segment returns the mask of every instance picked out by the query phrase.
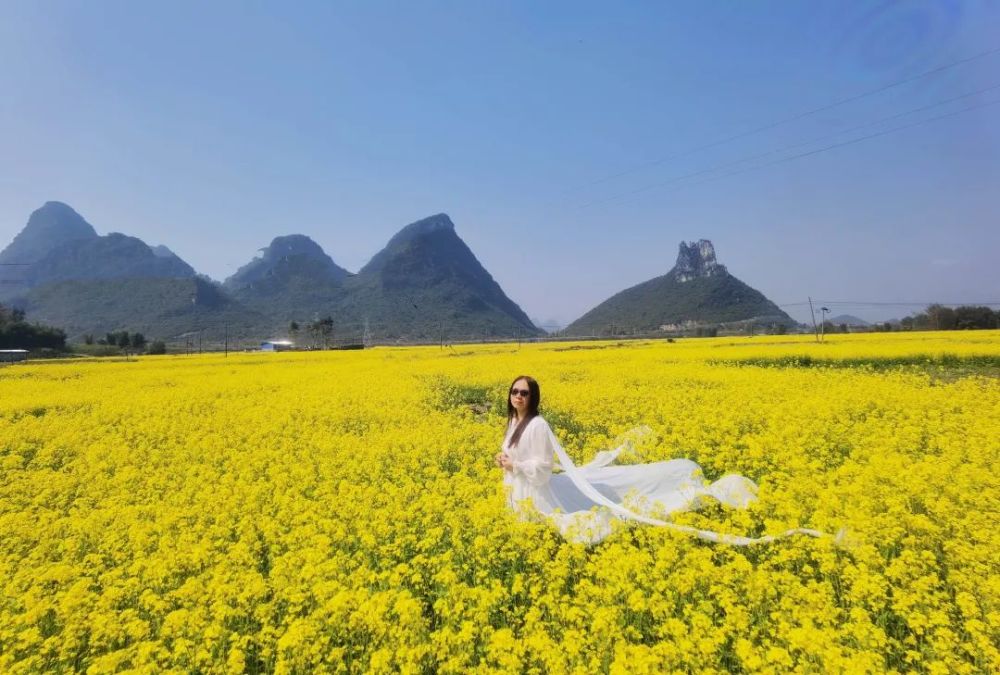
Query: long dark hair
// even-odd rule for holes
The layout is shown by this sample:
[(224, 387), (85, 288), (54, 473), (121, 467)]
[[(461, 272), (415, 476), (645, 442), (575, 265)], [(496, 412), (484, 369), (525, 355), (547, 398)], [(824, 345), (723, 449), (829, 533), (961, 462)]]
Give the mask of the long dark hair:
[(522, 375), (515, 378), (508, 388), (507, 405), (507, 428), (509, 428), (512, 421), (516, 419), (517, 412), (510, 400), (511, 394), (514, 384), (521, 380), (525, 380), (528, 384), (530, 395), (528, 406), (525, 416), (518, 424), (509, 442), (509, 447), (516, 446), (522, 434), (524, 429), (531, 420), (539, 414), (538, 410), (540, 401), (540, 389), (536, 379), (526, 375)]

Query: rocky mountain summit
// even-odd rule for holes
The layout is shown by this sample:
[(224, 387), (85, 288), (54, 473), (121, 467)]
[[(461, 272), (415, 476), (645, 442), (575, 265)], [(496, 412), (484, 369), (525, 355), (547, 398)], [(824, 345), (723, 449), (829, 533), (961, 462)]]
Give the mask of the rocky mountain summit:
[(686, 243), (681, 241), (676, 262), (673, 271), (676, 279), (680, 284), (696, 278), (704, 278), (728, 274), (726, 267), (717, 262), (714, 246), (710, 240), (701, 239), (697, 242)]

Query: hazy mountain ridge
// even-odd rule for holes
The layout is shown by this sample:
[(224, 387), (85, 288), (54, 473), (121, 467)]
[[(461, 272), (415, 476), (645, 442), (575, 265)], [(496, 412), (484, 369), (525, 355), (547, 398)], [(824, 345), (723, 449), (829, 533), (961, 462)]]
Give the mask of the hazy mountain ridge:
[(131, 279), (100, 279), (61, 281), (34, 288), (27, 293), (22, 302), (30, 319), (63, 328), (71, 338), (78, 339), (85, 334), (100, 335), (122, 329), (142, 333), (151, 338), (179, 341), (187, 334), (195, 334), (201, 329), (207, 338), (221, 338), (227, 333), (235, 339), (256, 336), (256, 326), (264, 322), (264, 317), (241, 305), (227, 295), (216, 285), (197, 277), (181, 278), (148, 277)]
[(336, 264), (330, 256), (326, 254), (320, 246), (307, 236), (298, 234), (277, 237), (266, 247), (261, 250), (261, 256), (255, 258), (240, 268), (222, 283), (230, 291), (240, 291), (266, 285), (271, 290), (278, 290), (282, 284), (297, 276), (303, 276), (312, 281), (338, 284), (351, 275), (348, 271)]
[(140, 239), (119, 233), (112, 233), (92, 239), (66, 242), (55, 248), (32, 266), (27, 278), (33, 286), (48, 283), (78, 279), (105, 279), (148, 277), (193, 277), (196, 273), (194, 269), (175, 255), (167, 256), (158, 255)]
[(285, 334), (291, 321), (306, 323), (325, 316), (333, 316), (336, 333), (342, 338), (367, 334), (381, 338), (430, 339), (540, 333), (520, 307), (508, 298), (455, 231), (454, 223), (443, 213), (406, 225), (355, 275), (337, 265), (311, 238), (298, 234), (277, 237), (257, 256), (220, 284), (202, 276), (162, 244), (152, 248), (137, 238), (117, 233), (101, 236), (69, 206), (51, 201), (34, 213), (18, 237), (21, 242), (8, 256), (25, 260), (25, 250), (35, 254), (26, 274), (26, 288), (19, 288), (15, 300), (37, 319), (65, 327), (71, 337), (123, 329), (148, 331), (152, 336), (172, 339), (196, 329), (215, 339), (232, 330), (265, 337)]
[[(855, 316), (847, 314), (842, 314), (826, 319), (826, 320), (836, 325), (844, 324), (848, 326), (852, 326), (867, 327), (872, 325), (871, 322), (865, 321), (865, 320)], [(898, 322), (898, 319), (893, 320)]]
[(26, 294), (30, 288), (64, 281), (98, 279), (124, 279), (153, 277), (180, 278), (196, 276), (194, 269), (165, 247), (152, 248), (140, 239), (119, 233), (98, 235), (93, 226), (69, 206), (61, 202), (49, 201), (32, 213), (26, 225), (0, 254), (0, 260), (11, 270), (9, 282), (0, 288), (3, 298)]
[[(332, 317), (336, 339), (355, 340), (362, 338), (417, 340), (534, 336), (544, 332), (513, 302), (458, 235), (449, 215), (441, 213), (405, 225), (355, 275), (338, 265), (313, 239), (301, 234), (279, 236), (221, 284), (200, 275), (164, 245), (150, 247), (140, 239), (115, 232), (101, 237), (78, 213), (60, 202), (49, 202), (31, 215), (27, 226), (1, 254), (11, 260), (32, 260), (25, 275), (27, 288), (20, 290), (18, 302), (38, 320), (65, 327), (71, 338), (123, 329), (147, 331), (151, 337), (173, 340), (194, 330), (216, 340), (226, 334), (265, 337), (287, 335), (291, 321), (304, 325), (326, 316)], [(619, 292), (564, 328), (565, 335), (588, 335), (669, 329), (693, 323), (714, 324), (752, 319), (760, 323), (794, 325), (795, 321), (758, 291), (732, 276), (716, 259), (711, 241), (681, 242), (675, 266), (668, 273)]]

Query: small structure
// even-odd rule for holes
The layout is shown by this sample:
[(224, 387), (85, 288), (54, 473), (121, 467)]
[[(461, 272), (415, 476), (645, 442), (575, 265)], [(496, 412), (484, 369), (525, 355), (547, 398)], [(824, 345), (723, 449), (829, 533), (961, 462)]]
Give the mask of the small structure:
[(27, 350), (21, 349), (8, 349), (6, 350), (0, 350), (0, 363), (9, 363), (26, 361), (28, 357), (28, 353)]
[(262, 342), (260, 348), (261, 351), (269, 352), (288, 351), (294, 349), (294, 343), (287, 340), (271, 340)]

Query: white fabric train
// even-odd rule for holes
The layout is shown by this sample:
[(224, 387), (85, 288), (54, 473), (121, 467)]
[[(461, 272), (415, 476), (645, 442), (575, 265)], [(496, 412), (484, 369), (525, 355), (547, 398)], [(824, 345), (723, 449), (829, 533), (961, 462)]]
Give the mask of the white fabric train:
[(750, 479), (734, 474), (727, 475), (708, 485), (701, 480), (701, 468), (692, 460), (680, 459), (637, 465), (613, 465), (629, 441), (614, 450), (601, 452), (588, 464), (577, 467), (563, 449), (547, 424), (539, 424), (538, 433), (548, 435), (548, 444), (562, 469), (562, 474), (552, 474), (548, 481), (550, 489), (539, 511), (556, 525), (567, 539), (584, 543), (597, 543), (611, 533), (611, 518), (636, 521), (650, 525), (669, 528), (707, 541), (738, 546), (766, 543), (797, 534), (818, 537), (829, 536), (817, 530), (801, 528), (791, 529), (779, 534), (755, 538), (719, 533), (678, 524), (641, 514), (635, 510), (656, 506), (660, 514), (697, 509), (702, 495), (708, 495), (729, 506), (743, 508), (756, 499), (757, 486)]

